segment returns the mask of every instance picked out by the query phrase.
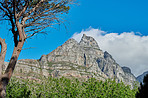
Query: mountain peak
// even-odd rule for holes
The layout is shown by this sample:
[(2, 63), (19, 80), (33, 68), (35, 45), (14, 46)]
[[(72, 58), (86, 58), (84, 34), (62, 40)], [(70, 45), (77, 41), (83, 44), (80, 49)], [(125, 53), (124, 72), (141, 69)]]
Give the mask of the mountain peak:
[(20, 66), (17, 66), (16, 73), (17, 76), (20, 72), (21, 75), (24, 71), (27, 78), (28, 76), (26, 75), (31, 75), (28, 77), (34, 77), (38, 78), (40, 74), (41, 75), (49, 77), (49, 76), (56, 77), (62, 77), (60, 76), (69, 77), (75, 77), (81, 79), (87, 79), (92, 77), (97, 79), (100, 80), (104, 80), (110, 78), (110, 79), (114, 79), (118, 82), (123, 81), (124, 83), (132, 86), (134, 82), (136, 80), (132, 73), (126, 73), (131, 71), (126, 69), (126, 72), (121, 68), (107, 51), (105, 52), (102, 51), (99, 47), (97, 43), (93, 37), (87, 36), (84, 34), (80, 42), (79, 43), (75, 40), (74, 39), (70, 39), (60, 46), (48, 54), (46, 55), (42, 55), (42, 57), (38, 60), (20, 60), (17, 64)]
[(112, 57), (106, 50), (104, 53), (104, 58), (110, 57), (111, 59)]
[(94, 38), (89, 36), (86, 36), (84, 33), (83, 36), (79, 44), (83, 46), (91, 47), (95, 48), (99, 48), (98, 44)]

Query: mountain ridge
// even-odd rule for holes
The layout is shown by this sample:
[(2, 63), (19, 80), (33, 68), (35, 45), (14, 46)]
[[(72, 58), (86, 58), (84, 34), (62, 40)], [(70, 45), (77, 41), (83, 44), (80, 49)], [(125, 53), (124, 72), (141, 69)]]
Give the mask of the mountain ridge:
[(92, 77), (103, 81), (109, 78), (114, 79), (118, 82), (123, 82), (127, 85), (129, 85), (133, 86), (133, 85), (136, 80), (136, 79), (129, 69), (120, 67), (113, 58), (107, 51), (103, 52), (93, 37), (87, 36), (84, 34), (80, 42), (78, 42), (74, 39), (70, 39), (68, 40), (62, 45), (58, 47), (47, 55), (42, 55), (40, 59), (38, 60), (32, 60), (28, 59), (18, 60), (15, 71), (14, 75), (18, 75), (18, 76), (22, 77), (39, 78), (41, 74), (42, 75), (48, 77), (50, 76), (55, 77), (63, 77), (61, 76), (68, 77), (74, 77), (84, 80), (82, 79), (87, 79)]
[(136, 77), (136, 79), (139, 83), (143, 83), (144, 75), (145, 77), (148, 73), (148, 71), (145, 71), (144, 73)]

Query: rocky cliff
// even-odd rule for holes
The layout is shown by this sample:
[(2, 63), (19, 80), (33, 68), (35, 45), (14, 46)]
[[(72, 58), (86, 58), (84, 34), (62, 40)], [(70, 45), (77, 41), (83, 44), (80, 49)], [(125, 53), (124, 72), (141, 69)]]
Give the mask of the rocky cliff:
[(57, 77), (62, 77), (60, 76), (69, 77), (75, 77), (81, 79), (87, 79), (93, 77), (100, 80), (104, 80), (110, 78), (110, 79), (114, 79), (118, 82), (122, 81), (126, 84), (132, 85), (136, 80), (134, 76), (131, 72), (129, 68), (125, 67), (121, 68), (107, 51), (103, 52), (99, 47), (95, 39), (89, 36), (84, 35), (79, 43), (75, 40), (74, 39), (70, 39), (56, 49), (50, 53), (46, 55), (42, 55), (40, 59), (38, 60), (33, 60), (27, 59), (18, 61), (17, 64), (14, 75), (15, 75), (21, 78), (30, 78), (37, 79), (42, 75), (48, 77), (48, 76)]

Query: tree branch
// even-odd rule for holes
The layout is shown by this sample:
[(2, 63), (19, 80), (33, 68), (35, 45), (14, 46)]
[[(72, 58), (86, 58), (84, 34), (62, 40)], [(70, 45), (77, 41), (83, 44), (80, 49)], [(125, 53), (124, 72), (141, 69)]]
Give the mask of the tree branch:
[(28, 17), (30, 14), (36, 10), (36, 8), (38, 8), (41, 3), (45, 1), (46, 0), (42, 0), (36, 4), (36, 6), (29, 11), (26, 16)]
[(3, 7), (3, 9), (0, 5), (0, 9), (4, 12), (6, 16), (10, 17), (10, 16), (6, 10), (4, 9), (5, 7), (1, 4)]
[(26, 1), (25, 5), (22, 11), (18, 14), (17, 15), (18, 20), (20, 17), (21, 15), (22, 17), (22, 15), (26, 10), (29, 4), (29, 3), (30, 2)]

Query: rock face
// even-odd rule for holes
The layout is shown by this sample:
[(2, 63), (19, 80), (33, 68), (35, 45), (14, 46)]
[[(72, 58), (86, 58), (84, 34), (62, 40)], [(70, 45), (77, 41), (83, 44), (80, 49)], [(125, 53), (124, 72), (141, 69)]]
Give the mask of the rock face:
[(123, 71), (127, 73), (131, 73), (131, 69), (127, 67), (122, 67)]
[(87, 36), (84, 34), (79, 44), (82, 46), (88, 47), (92, 47), (98, 49), (99, 49), (99, 47), (97, 43), (94, 38)]
[(75, 40), (74, 39), (70, 39), (56, 49), (50, 53), (46, 55), (42, 55), (40, 59), (38, 60), (20, 60), (17, 62), (17, 66), (15, 70), (15, 74), (17, 74), (17, 75), (21, 73), (24, 75), (23, 73), (30, 75), (28, 76), (39, 77), (38, 74), (40, 74), (46, 76), (59, 77), (63, 76), (68, 77), (75, 77), (81, 79), (87, 79), (93, 77), (100, 80), (104, 80), (110, 78), (110, 79), (114, 79), (118, 82), (123, 81), (125, 84), (132, 85), (136, 80), (134, 76), (131, 72), (129, 68), (125, 67), (120, 67), (108, 52), (103, 52), (99, 47), (95, 39), (89, 36), (83, 35), (83, 36), (80, 42), (79, 43)]
[(148, 71), (145, 72), (137, 77), (136, 79), (138, 82), (143, 83), (144, 75), (145, 77), (148, 73)]

